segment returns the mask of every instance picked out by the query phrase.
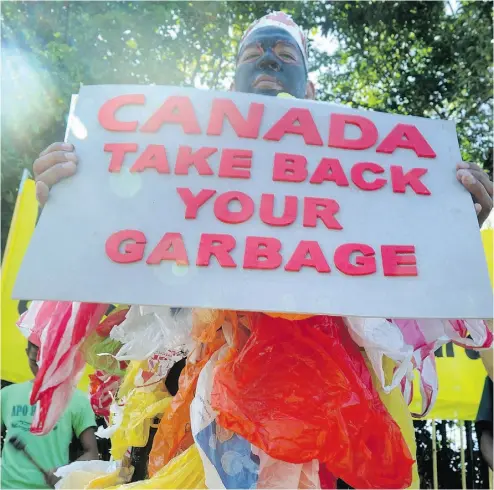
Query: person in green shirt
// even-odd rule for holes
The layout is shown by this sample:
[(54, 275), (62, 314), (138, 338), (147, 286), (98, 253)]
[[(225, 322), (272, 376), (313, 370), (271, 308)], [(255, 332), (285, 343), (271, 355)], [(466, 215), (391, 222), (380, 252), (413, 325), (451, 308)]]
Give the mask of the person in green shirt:
[[(6, 434), (1, 461), (1, 488), (21, 488), (28, 489), (53, 488), (58, 479), (54, 474), (56, 469), (69, 463), (69, 448), (74, 433), (79, 438), (84, 452), (78, 460), (95, 460), (99, 458), (95, 433), (96, 421), (87, 396), (83, 392), (76, 390), (67, 408), (52, 431), (44, 436), (35, 435), (30, 433), (30, 428), (35, 412), (36, 406), (31, 406), (29, 402), (33, 384), (32, 380), (28, 382), (7, 386), (0, 391), (1, 401), (1, 416), (2, 434), (6, 429)], [(46, 478), (28, 459), (23, 452), (17, 451), (8, 440), (14, 436), (25, 445), (28, 452), (37, 463), (48, 472)], [(39, 347), (28, 341), (27, 354), (31, 370), (35, 376), (38, 369), (37, 359)]]

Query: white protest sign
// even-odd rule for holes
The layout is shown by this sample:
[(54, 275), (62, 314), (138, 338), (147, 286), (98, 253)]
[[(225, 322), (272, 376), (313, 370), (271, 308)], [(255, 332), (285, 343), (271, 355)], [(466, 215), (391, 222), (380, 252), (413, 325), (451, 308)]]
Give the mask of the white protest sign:
[(74, 144), (80, 161), (76, 175), (54, 187), (21, 267), (14, 295), (23, 298), (265, 311), (401, 318), (463, 318), (490, 317), (492, 310), (492, 295), (475, 213), (470, 196), (456, 179), (455, 166), (461, 159), (453, 122), (360, 111), (319, 102), (156, 86), (82, 86), (71, 122), (68, 141)]

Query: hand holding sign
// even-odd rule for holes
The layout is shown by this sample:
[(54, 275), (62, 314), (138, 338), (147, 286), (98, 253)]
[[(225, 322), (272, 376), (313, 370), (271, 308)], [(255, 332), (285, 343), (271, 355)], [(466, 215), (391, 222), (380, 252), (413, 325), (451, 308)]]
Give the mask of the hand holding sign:
[[(322, 103), (164, 87), (82, 87), (75, 113), (82, 136), (74, 130), (69, 136), (81, 162), (76, 176), (58, 185), (39, 223), (18, 282), (17, 295), (50, 299), (225, 308), (231, 309), (389, 317), (472, 317), (488, 315), (491, 300), (480, 241), (467, 195), (454, 178), (454, 162), (460, 159), (453, 123), (359, 111)], [(49, 186), (61, 178), (59, 146), (38, 159), (38, 180)], [(48, 275), (52, 275), (49, 287), (32, 278)], [(465, 263), (463, 249), (472, 251)], [(41, 252), (50, 259), (35, 260)]]
[(487, 218), (492, 210), (493, 206), (493, 182), (489, 180), (489, 178), (485, 171), (475, 164), (466, 162), (457, 163), (457, 179), (470, 193), (474, 202), (479, 221), (479, 225), (481, 226)]
[(33, 171), (36, 181), (36, 196), (41, 206), (45, 204), (48, 198), (49, 189), (56, 183), (65, 178), (72, 176), (75, 172), (78, 159), (74, 151), (73, 145), (69, 143), (53, 143), (40, 153), (39, 157), (35, 161), (33, 165)]

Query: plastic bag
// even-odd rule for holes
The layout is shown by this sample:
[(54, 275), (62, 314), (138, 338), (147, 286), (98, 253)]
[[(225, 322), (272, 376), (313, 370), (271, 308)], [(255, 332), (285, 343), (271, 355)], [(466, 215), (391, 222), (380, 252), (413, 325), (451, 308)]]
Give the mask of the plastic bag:
[(20, 317), (16, 323), (21, 333), (39, 348), (41, 340), (41, 334), (48, 323), (52, 314), (57, 306), (58, 302), (50, 301), (32, 301), (29, 307)]
[(93, 333), (91, 333), (81, 346), (81, 351), (87, 363), (94, 368), (105, 372), (110, 375), (123, 376), (127, 367), (127, 362), (118, 360), (114, 357), (123, 346), (120, 342), (109, 337), (113, 328), (123, 322), (129, 309), (128, 307), (118, 306), (98, 325)]
[(245, 439), (217, 425), (216, 421), (217, 413), (211, 408), (210, 397), (214, 375), (214, 369), (219, 360), (224, 358), (229, 350), (229, 346), (225, 345), (210, 358), (200, 373), (194, 398), (190, 408), (192, 433), (203, 462), (207, 488), (255, 488), (258, 480), (259, 464), (252, 457), (251, 444)]
[(372, 385), (371, 377), (358, 347), (351, 339), (341, 318), (321, 316), (298, 321), (289, 321), (260, 314), (251, 314), (252, 334), (241, 352), (230, 360), (220, 363), (216, 370), (211, 398), (213, 408), (219, 412), (217, 423), (243, 437), (275, 459), (295, 463), (304, 463), (316, 459), (325, 463), (330, 472), (343, 479), (355, 488), (388, 488), (407, 487), (410, 483), (413, 460), (397, 425), (390, 416)]
[(110, 337), (121, 342), (122, 346), (115, 358), (121, 360), (144, 360), (152, 357), (155, 353), (164, 349), (172, 349), (183, 348), (188, 351), (193, 344), (190, 334), (192, 326), (192, 315), (191, 310), (182, 309), (177, 311), (167, 307), (157, 307), (131, 306), (124, 321), (112, 329)]
[(320, 488), (319, 475), (319, 463), (314, 461), (303, 464), (294, 464), (276, 460), (251, 444), (247, 440), (217, 424), (216, 419), (218, 413), (211, 408), (210, 398), (216, 365), (223, 360), (230, 350), (229, 345), (225, 345), (213, 355), (201, 372), (198, 382), (194, 399), (191, 405), (191, 426), (195, 442), (202, 459), (208, 488), (248, 489), (253, 488)]
[(151, 423), (154, 418), (165, 410), (171, 402), (171, 398), (169, 394), (161, 391), (149, 392), (134, 390), (125, 402), (122, 422), (113, 435), (111, 439), (112, 445), (111, 452), (113, 458), (118, 460), (122, 458), (129, 447), (145, 447), (148, 441)]
[[(422, 397), (422, 412), (413, 416), (423, 417), (431, 410), (437, 397), (438, 385), (435, 365), (434, 352), (443, 345), (451, 341), (465, 348), (482, 349), (492, 347), (493, 336), (483, 320), (456, 320), (424, 319), (420, 320), (404, 319), (389, 320), (376, 318), (361, 318), (349, 317), (345, 319), (352, 337), (358, 345), (364, 348), (386, 394), (400, 384), (405, 399), (410, 403), (413, 396), (413, 368), (419, 372), (419, 384)], [(384, 355), (398, 363), (390, 384), (386, 384), (384, 380), (383, 363)], [(470, 334), (471, 339), (467, 338)]]
[(102, 337), (108, 337), (114, 327), (122, 323), (124, 320), (130, 308), (126, 306), (119, 305), (107, 315), (103, 322), (102, 320), (96, 329), (97, 334)]
[(133, 468), (124, 468), (117, 462), (113, 462), (94, 460), (90, 461), (77, 461), (65, 466), (58, 468), (55, 475), (61, 479), (56, 483), (55, 488), (60, 490), (85, 489), (101, 489), (125, 483), (131, 480)]
[(179, 383), (179, 388), (168, 408), (163, 415), (153, 442), (153, 446), (149, 458), (148, 471), (151, 476), (155, 474), (169, 462), (173, 457), (186, 449), (194, 442), (190, 428), (190, 406), (194, 396), (198, 378), (202, 369), (209, 359), (225, 342), (224, 337), (221, 332), (217, 332), (215, 339), (206, 345), (198, 344), (188, 357), (187, 363), (180, 376)]
[(81, 351), (87, 364), (88, 364), (97, 370), (103, 371), (111, 375), (115, 375), (120, 377), (124, 375), (127, 366), (126, 362), (117, 360), (114, 356), (119, 351), (122, 346), (120, 342), (108, 337), (102, 337), (95, 332), (93, 332), (85, 341), (81, 347)]
[(129, 484), (118, 487), (118, 490), (128, 490), (147, 489), (151, 490), (158, 489), (206, 489), (204, 478), (204, 474), (201, 459), (195, 445), (193, 445), (173, 459), (150, 479)]
[(34, 328), (42, 326), (40, 354), (40, 367), (34, 382), (30, 400), (31, 405), (38, 403), (31, 427), (31, 433), (43, 435), (49, 432), (54, 426), (68, 404), (85, 364), (83, 357), (79, 349), (84, 340), (96, 327), (107, 308), (105, 304), (58, 302), (54, 305), (50, 304), (51, 314), (47, 317), (40, 318), (39, 312), (36, 318)]
[(101, 371), (97, 371), (89, 376), (90, 383), (89, 388), (89, 397), (91, 406), (95, 414), (108, 419), (110, 415), (110, 407), (114, 399), (118, 389), (121, 379), (119, 376), (110, 375)]

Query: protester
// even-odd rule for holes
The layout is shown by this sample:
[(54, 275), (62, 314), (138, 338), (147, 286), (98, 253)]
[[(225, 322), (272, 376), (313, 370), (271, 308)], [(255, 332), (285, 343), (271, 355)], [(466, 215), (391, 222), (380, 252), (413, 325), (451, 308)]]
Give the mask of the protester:
[[(93, 432), (96, 426), (95, 417), (86, 394), (76, 390), (67, 409), (62, 415), (53, 430), (44, 436), (31, 434), (30, 429), (36, 408), (29, 403), (33, 380), (24, 383), (7, 386), (1, 390), (1, 418), (2, 432), (7, 429), (2, 454), (1, 488), (25, 488), (29, 489), (52, 488), (58, 479), (54, 474), (56, 469), (69, 463), (69, 449), (74, 433), (80, 441), (84, 452), (78, 461), (95, 460), (99, 458), (96, 438)], [(30, 337), (26, 351), (30, 368), (35, 377), (38, 371), (39, 339)], [(17, 450), (10, 441), (13, 437), (25, 446), (28, 453), (41, 468), (47, 472), (46, 476), (32, 464), (24, 452)]]
[[(236, 64), (235, 77), (232, 90), (240, 92), (272, 96), (287, 94), (293, 98), (315, 99), (315, 88), (308, 78), (308, 62), (306, 38), (301, 29), (286, 15), (278, 12), (266, 16), (255, 23), (247, 30), (240, 44)], [(74, 147), (66, 143), (53, 143), (41, 153), (34, 163), (33, 169), (36, 180), (37, 197), (41, 205), (45, 204), (49, 196), (49, 189), (62, 179), (72, 176), (76, 172), (78, 159)], [(481, 224), (492, 208), (493, 184), (483, 170), (474, 163), (458, 162), (456, 166), (456, 178), (470, 193)], [(377, 379), (371, 369), (374, 385), (378, 391), (382, 402), (398, 425), (411, 453), (415, 453), (414, 429), (407, 406), (399, 389), (394, 389), (388, 394), (384, 393)], [(385, 373), (388, 378), (393, 375), (394, 365), (388, 358), (385, 363)], [(415, 465), (413, 473), (412, 487), (418, 487), (418, 477)], [(298, 320), (291, 315), (290, 320)], [(92, 189), (87, 189), (88, 196)]]

